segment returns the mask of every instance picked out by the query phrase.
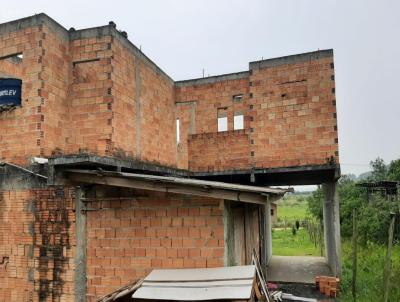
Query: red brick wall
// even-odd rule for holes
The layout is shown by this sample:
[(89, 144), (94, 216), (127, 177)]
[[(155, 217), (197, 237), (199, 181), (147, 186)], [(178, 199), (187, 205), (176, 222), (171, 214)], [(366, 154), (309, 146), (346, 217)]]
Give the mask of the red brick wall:
[[(235, 112), (243, 112), (246, 117), (249, 86), (248, 88), (248, 76), (245, 74), (237, 79), (219, 80), (214, 83), (196, 84), (178, 84), (175, 90), (175, 98), (177, 102), (176, 118), (180, 120), (180, 135), (181, 137), (178, 149), (178, 157), (179, 159), (178, 166), (182, 168), (188, 168), (188, 163), (192, 160), (188, 156), (188, 140), (191, 134), (213, 133), (217, 133), (217, 114), (218, 108), (226, 108), (228, 119), (228, 130), (233, 130), (233, 117)], [(233, 102), (233, 95), (243, 94), (243, 102)], [(198, 155), (209, 151), (204, 149), (198, 149)], [(203, 166), (215, 165), (211, 162), (204, 162)], [(249, 120), (245, 119), (245, 129)], [(211, 148), (211, 143), (206, 145)], [(214, 152), (217, 150), (213, 150), (209, 152)]]
[(169, 166), (176, 166), (176, 148), (174, 112), (175, 108), (174, 91), (174, 85), (173, 81), (144, 56), (140, 51), (126, 41), (115, 37), (112, 47), (114, 53), (113, 62), (113, 91), (115, 91), (113, 107), (113, 140), (116, 156), (120, 152), (144, 161), (153, 162)]
[(335, 95), (333, 91), (335, 84), (332, 78), (334, 70), (331, 66), (334, 57), (328, 57), (298, 63), (253, 69), (250, 79), (252, 85), (250, 91), (253, 96), (250, 103), (254, 108), (249, 112), (252, 119), (249, 126), (254, 129), (249, 136), (254, 142), (250, 150), (254, 152), (253, 165), (257, 167), (280, 167), (325, 164), (331, 156), (338, 162), (337, 123), (336, 116)]
[(112, 149), (112, 131), (113, 133), (112, 123), (113, 113), (112, 108), (114, 99), (113, 96), (111, 75), (112, 69), (111, 62), (113, 53), (110, 48), (112, 39), (110, 35), (105, 37), (77, 39), (71, 42), (71, 54), (73, 65), (71, 87), (69, 97), (70, 101), (69, 112), (69, 118), (67, 144), (66, 150), (61, 150), (67, 153), (73, 153), (86, 152), (95, 153), (101, 155), (111, 155)]
[(186, 268), (223, 266), (224, 248), (224, 233), (222, 213), (219, 200), (159, 193), (146, 193), (146, 196), (133, 199), (109, 200), (89, 202), (87, 206), (97, 211), (89, 211), (87, 215), (88, 242), (87, 255), (88, 300), (91, 301), (133, 280), (146, 276), (152, 269), (161, 268)]
[(190, 136), (188, 140), (189, 162), (189, 169), (195, 171), (220, 171), (233, 169), (244, 169), (248, 168), (250, 164), (249, 143), (249, 135), (247, 130), (230, 131), (215, 133), (208, 133), (198, 134)]
[[(218, 171), (234, 169), (269, 168), (326, 164), (332, 158), (339, 163), (333, 57), (325, 53), (320, 57), (316, 54), (304, 54), (299, 56), (308, 56), (308, 59), (295, 58), (294, 62), (269, 64), (269, 60), (249, 64), (251, 71), (248, 78), (227, 80), (223, 77), (195, 80), (191, 84), (187, 82), (177, 83), (176, 98), (178, 103), (176, 116), (181, 120), (181, 140), (178, 150), (179, 166), (185, 168), (188, 161), (190, 171)], [(248, 136), (247, 140), (229, 131), (233, 129), (233, 112), (242, 112), (245, 116), (245, 128)], [(228, 115), (228, 132), (224, 135), (217, 135), (217, 116), (219, 108), (226, 108)], [(234, 102), (231, 96), (241, 93), (245, 94), (242, 102)], [(226, 148), (226, 144), (231, 144), (233, 149)], [(238, 161), (233, 160), (236, 155)], [(194, 137), (193, 134), (202, 134)], [(248, 156), (243, 156), (246, 151)]]
[(0, 301), (73, 301), (74, 254), (75, 240), (75, 215), (73, 211), (74, 206), (72, 189), (52, 189), (0, 191), (0, 263)]
[(22, 63), (12, 63), (8, 60), (0, 60), (0, 75), (14, 76), (22, 79), (22, 107), (11, 112), (0, 114), (0, 127), (7, 130), (0, 134), (0, 157), (5, 160), (25, 164), (29, 156), (49, 156), (55, 154), (74, 154), (83, 152), (124, 157), (131, 157), (170, 166), (176, 166), (175, 115), (174, 85), (173, 81), (131, 44), (111, 27), (102, 27), (103, 33), (96, 37), (85, 37), (88, 35), (75, 35), (46, 21), (44, 24), (0, 35), (0, 57), (22, 52), (24, 57)]
[(24, 163), (30, 155), (35, 156), (40, 155), (40, 127), (42, 114), (36, 110), (40, 104), (40, 98), (38, 90), (42, 87), (38, 75), (41, 69), (41, 64), (38, 60), (42, 53), (42, 49), (39, 45), (42, 39), (42, 27), (38, 26), (0, 35), (0, 58), (22, 52), (24, 56), (21, 63), (12, 63), (8, 60), (0, 60), (0, 73), (10, 76), (14, 76), (22, 79), (22, 108), (9, 112), (0, 113), (0, 158), (9, 160), (18, 163)]
[(41, 123), (36, 126), (40, 133), (40, 138), (37, 144), (40, 144), (40, 156), (50, 156), (58, 150), (66, 150), (67, 125), (69, 125), (69, 116), (68, 108), (69, 104), (68, 95), (71, 72), (71, 68), (69, 52), (68, 35), (60, 35), (55, 32), (50, 27), (42, 26), (41, 35), (41, 40), (39, 44), (41, 48), (42, 54), (38, 59), (41, 64), (41, 69), (37, 76), (40, 80), (40, 88), (38, 93), (40, 97), (40, 105), (35, 109), (41, 118)]

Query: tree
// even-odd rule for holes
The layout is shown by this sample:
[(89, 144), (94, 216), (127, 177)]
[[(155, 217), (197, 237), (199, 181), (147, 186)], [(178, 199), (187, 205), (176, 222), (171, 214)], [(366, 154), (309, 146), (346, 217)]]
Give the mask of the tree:
[(398, 160), (392, 160), (390, 164), (387, 172), (387, 176), (388, 180), (396, 181), (400, 181), (400, 159), (396, 159)]
[[(341, 233), (343, 237), (350, 237), (352, 234), (352, 212), (354, 208), (361, 208), (365, 202), (366, 198), (366, 193), (363, 189), (356, 186), (356, 183), (351, 176), (344, 175), (339, 179), (338, 189), (340, 209)], [(308, 205), (308, 210), (311, 215), (314, 216), (317, 220), (322, 221), (323, 217), (323, 204), (324, 196), (321, 188), (319, 188), (310, 195), (307, 199)]]
[(371, 170), (372, 173), (370, 181), (378, 181), (385, 180), (387, 176), (388, 170), (388, 169), (383, 159), (379, 157), (373, 161), (370, 162), (370, 164), (372, 171)]
[(322, 221), (323, 217), (323, 194), (322, 190), (319, 185), (317, 189), (318, 190), (313, 191), (311, 195), (307, 197), (308, 211), (311, 215), (315, 217), (317, 220)]
[[(395, 202), (390, 202), (380, 195), (374, 196), (374, 202), (370, 203), (368, 201), (366, 189), (358, 186), (356, 182), (352, 176), (343, 175), (339, 181), (338, 186), (338, 190), (340, 206), (340, 211), (341, 233), (342, 237), (347, 238), (351, 237), (352, 233), (352, 217), (353, 209), (357, 209), (358, 213), (359, 242), (365, 244), (369, 241), (383, 244), (387, 237), (386, 233), (390, 222), (390, 213), (398, 211), (398, 206)], [(376, 181), (389, 178), (395, 180), (399, 180), (400, 170), (400, 160), (392, 161), (387, 169), (382, 159), (378, 159), (370, 163), (373, 168), (373, 176)], [(324, 197), (321, 188), (317, 188), (307, 199), (309, 213), (321, 222), (323, 218), (323, 203)]]

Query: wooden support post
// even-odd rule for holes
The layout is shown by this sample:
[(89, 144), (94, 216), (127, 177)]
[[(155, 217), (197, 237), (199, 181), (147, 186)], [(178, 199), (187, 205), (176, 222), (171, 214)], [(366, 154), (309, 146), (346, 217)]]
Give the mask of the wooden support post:
[(323, 257), (324, 255), (323, 253), (324, 247), (323, 230), (322, 222), (321, 220), (318, 230), (319, 228), (319, 236), (320, 252), (320, 256)]
[(357, 269), (357, 246), (358, 240), (357, 219), (357, 213), (356, 209), (353, 209), (353, 226), (352, 247), (352, 291), (353, 301), (356, 301), (356, 289)]
[(386, 302), (388, 301), (390, 286), (391, 265), (391, 258), (393, 241), (393, 237), (395, 221), (395, 216), (393, 213), (391, 220), (389, 228), (388, 237), (388, 246), (385, 263), (384, 274), (384, 300), (382, 301)]

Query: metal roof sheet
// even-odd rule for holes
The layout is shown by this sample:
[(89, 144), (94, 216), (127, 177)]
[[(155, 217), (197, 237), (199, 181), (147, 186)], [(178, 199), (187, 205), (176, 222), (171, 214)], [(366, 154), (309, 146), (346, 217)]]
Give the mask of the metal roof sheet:
[(242, 299), (246, 300), (250, 299), (254, 280), (256, 272), (254, 264), (249, 266), (240, 266), (213, 268), (189, 269), (177, 269), (153, 270), (144, 280), (141, 286), (131, 297), (135, 299), (187, 301), (224, 300), (231, 300)]
[(69, 169), (65, 172), (72, 172), (77, 173), (98, 175), (119, 177), (152, 181), (156, 181), (166, 183), (188, 185), (196, 186), (201, 187), (206, 187), (229, 190), (246, 192), (257, 193), (262, 193), (271, 194), (282, 195), (293, 190), (289, 189), (275, 188), (265, 187), (244, 185), (221, 182), (213, 181), (202, 180), (196, 179), (175, 177), (169, 176), (161, 176), (145, 174), (130, 173), (109, 171), (84, 170), (78, 169)]

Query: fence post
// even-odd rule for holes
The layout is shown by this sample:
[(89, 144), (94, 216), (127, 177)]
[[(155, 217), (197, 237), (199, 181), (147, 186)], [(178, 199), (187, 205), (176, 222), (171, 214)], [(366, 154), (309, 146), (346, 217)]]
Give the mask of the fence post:
[(384, 274), (384, 300), (382, 301), (386, 302), (388, 301), (390, 285), (391, 265), (391, 257), (393, 241), (393, 237), (395, 221), (395, 214), (392, 214), (392, 216), (389, 228), (388, 237), (388, 246), (385, 263)]
[(357, 268), (357, 244), (358, 240), (357, 219), (357, 213), (356, 209), (353, 209), (353, 226), (352, 247), (352, 291), (353, 301), (356, 301), (356, 288)]

